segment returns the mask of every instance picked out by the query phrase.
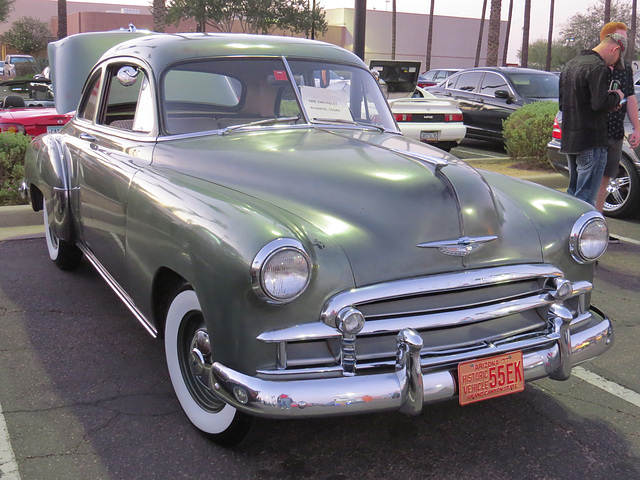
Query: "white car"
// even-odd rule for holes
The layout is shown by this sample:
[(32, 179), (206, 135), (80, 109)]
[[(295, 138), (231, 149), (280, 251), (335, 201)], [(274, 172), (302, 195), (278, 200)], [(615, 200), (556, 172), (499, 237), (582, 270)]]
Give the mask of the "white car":
[(456, 100), (439, 98), (417, 86), (413, 98), (407, 98), (389, 99), (388, 102), (402, 133), (407, 137), (431, 144), (447, 151), (457, 146), (466, 135), (466, 127), (463, 122), (463, 115)]

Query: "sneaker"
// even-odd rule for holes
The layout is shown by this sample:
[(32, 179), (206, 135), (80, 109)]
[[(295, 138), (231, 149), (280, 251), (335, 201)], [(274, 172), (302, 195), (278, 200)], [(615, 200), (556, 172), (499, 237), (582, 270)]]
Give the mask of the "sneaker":
[(608, 242), (611, 244), (616, 244), (620, 243), (620, 240), (618, 238), (611, 235), (610, 234)]

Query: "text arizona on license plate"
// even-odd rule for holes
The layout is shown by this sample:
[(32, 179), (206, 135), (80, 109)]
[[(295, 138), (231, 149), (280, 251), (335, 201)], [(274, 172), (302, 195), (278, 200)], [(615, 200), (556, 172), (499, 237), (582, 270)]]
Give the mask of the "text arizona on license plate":
[(522, 357), (522, 351), (517, 351), (502, 355), (460, 363), (458, 367), (458, 374), (459, 400), (460, 406), (475, 402), (522, 391), (524, 390), (524, 379)]

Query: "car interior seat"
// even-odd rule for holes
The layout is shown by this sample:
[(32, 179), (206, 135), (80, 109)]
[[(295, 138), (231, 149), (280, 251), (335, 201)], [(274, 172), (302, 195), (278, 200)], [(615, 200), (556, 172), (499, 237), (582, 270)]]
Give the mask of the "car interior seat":
[(3, 108), (22, 108), (26, 106), (24, 99), (20, 96), (16, 95), (9, 95), (4, 98), (2, 105)]

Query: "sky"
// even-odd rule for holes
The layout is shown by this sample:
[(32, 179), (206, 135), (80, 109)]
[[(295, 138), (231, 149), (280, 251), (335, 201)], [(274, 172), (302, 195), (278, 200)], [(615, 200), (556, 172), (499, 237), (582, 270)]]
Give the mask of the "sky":
[[(454, 16), (481, 18), (482, 12), (483, 0), (435, 0), (435, 15)], [(530, 42), (540, 39), (547, 40), (550, 9), (550, 0), (531, 0)], [(556, 0), (554, 7), (554, 38), (559, 38), (560, 26), (575, 14), (586, 10), (588, 6), (595, 4), (598, 0)], [(522, 46), (522, 32), (525, 0), (513, 0), (513, 7), (512, 22), (509, 43), (508, 62), (517, 63), (517, 52)], [(396, 11), (428, 14), (430, 10), (430, 0), (396, 0)], [(349, 8), (354, 6), (354, 0), (315, 0), (326, 9), (335, 8)], [(126, 4), (133, 6), (149, 6), (151, 0), (81, 0), (87, 2)], [(392, 0), (367, 0), (367, 9), (385, 10), (390, 11), (392, 7)], [(502, 0), (501, 19), (506, 21), (508, 17), (508, 9), (510, 0)], [(491, 0), (487, 0), (486, 20), (488, 20)]]

